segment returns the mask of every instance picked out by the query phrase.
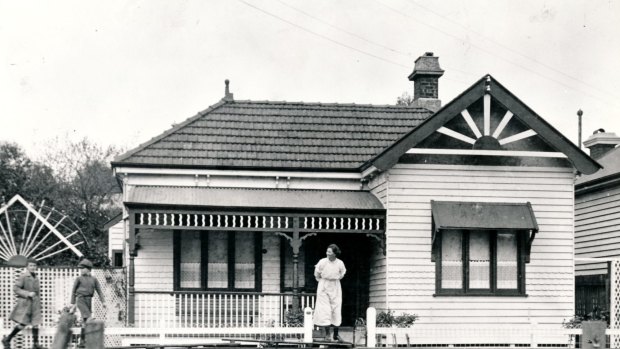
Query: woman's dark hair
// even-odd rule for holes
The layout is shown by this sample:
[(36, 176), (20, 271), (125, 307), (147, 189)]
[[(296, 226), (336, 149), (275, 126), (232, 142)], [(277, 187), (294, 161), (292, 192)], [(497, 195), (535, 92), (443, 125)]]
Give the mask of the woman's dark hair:
[(332, 250), (332, 251), (336, 256), (340, 256), (341, 252), (340, 248), (335, 244), (330, 244), (327, 248)]

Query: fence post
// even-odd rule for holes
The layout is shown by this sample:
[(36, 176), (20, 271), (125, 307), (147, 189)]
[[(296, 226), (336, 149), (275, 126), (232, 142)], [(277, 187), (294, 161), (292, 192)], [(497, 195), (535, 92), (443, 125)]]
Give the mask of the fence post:
[(369, 307), (366, 314), (367, 334), (367, 341), (366, 345), (371, 348), (376, 347), (376, 309), (373, 307)]
[(307, 343), (311, 343), (313, 340), (313, 317), (312, 310), (309, 306), (304, 309), (304, 342)]

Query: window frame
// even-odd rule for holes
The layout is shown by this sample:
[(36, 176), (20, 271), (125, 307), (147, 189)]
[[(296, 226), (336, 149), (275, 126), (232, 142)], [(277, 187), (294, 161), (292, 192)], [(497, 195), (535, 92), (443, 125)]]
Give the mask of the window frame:
[[(527, 231), (517, 230), (505, 230), (469, 229), (441, 229), (436, 236), (437, 242), (437, 247), (434, 252), (435, 270), (436, 279), (435, 282), (435, 296), (506, 296), (527, 297), (526, 288), (526, 275), (525, 268), (527, 251), (526, 250), (527, 243), (526, 239), (527, 235)], [(469, 288), (469, 245), (470, 233), (473, 231), (483, 231), (490, 234), (489, 246), (491, 259), (490, 272), (490, 289), (475, 289)], [(442, 282), (442, 246), (443, 232), (449, 230), (458, 231), (464, 236), (461, 240), (462, 258), (463, 258), (462, 283), (463, 287), (459, 289), (450, 289), (441, 287)], [(498, 233), (512, 233), (516, 235), (517, 239), (517, 289), (497, 289), (497, 237)]]
[[(180, 272), (181, 242), (182, 234), (186, 231), (180, 230), (173, 230), (173, 287), (174, 291), (215, 291), (238, 292), (262, 292), (262, 245), (263, 237), (261, 232), (248, 232), (226, 231), (228, 240), (228, 262), (227, 260), (228, 268), (228, 287), (222, 288), (208, 288), (208, 235), (210, 231), (200, 231), (201, 255), (200, 266), (201, 282), (201, 286), (194, 288), (180, 287)], [(234, 288), (235, 276), (235, 234), (250, 234), (254, 235), (255, 267), (255, 288)]]
[[(123, 250), (121, 249), (112, 249), (111, 252), (111, 263), (112, 267), (123, 267), (124, 265), (124, 257)], [(119, 256), (120, 254), (120, 265), (117, 265), (117, 256)]]

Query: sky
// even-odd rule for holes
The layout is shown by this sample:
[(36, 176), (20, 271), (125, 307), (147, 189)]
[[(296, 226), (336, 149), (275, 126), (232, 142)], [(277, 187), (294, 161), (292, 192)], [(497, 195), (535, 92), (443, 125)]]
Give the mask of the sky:
[(383, 0), (264, 0), (186, 1), (170, 0), (126, 1), (26, 1), (0, 0), (0, 141), (18, 142), (33, 159), (41, 156), (52, 139), (90, 139), (98, 143), (131, 149), (218, 102), (224, 95), (224, 79), (229, 79), (234, 99), (392, 105), (403, 92), (412, 93), (413, 85), (407, 78), (417, 57), (432, 51), (446, 73), (439, 81), (439, 98), (446, 104), (488, 73), (574, 143), (578, 141), (577, 110), (583, 110), (583, 141), (599, 128), (620, 134), (620, 0), (461, 1)]

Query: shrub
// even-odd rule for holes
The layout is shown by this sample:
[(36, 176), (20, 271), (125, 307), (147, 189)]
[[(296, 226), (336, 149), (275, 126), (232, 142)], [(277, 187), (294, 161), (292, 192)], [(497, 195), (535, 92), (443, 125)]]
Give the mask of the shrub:
[(378, 327), (393, 327), (393, 326), (401, 328), (411, 327), (419, 317), (415, 314), (406, 313), (402, 313), (399, 315), (395, 315), (395, 311), (391, 310), (386, 311), (382, 311), (377, 314), (377, 318), (376, 322)]

